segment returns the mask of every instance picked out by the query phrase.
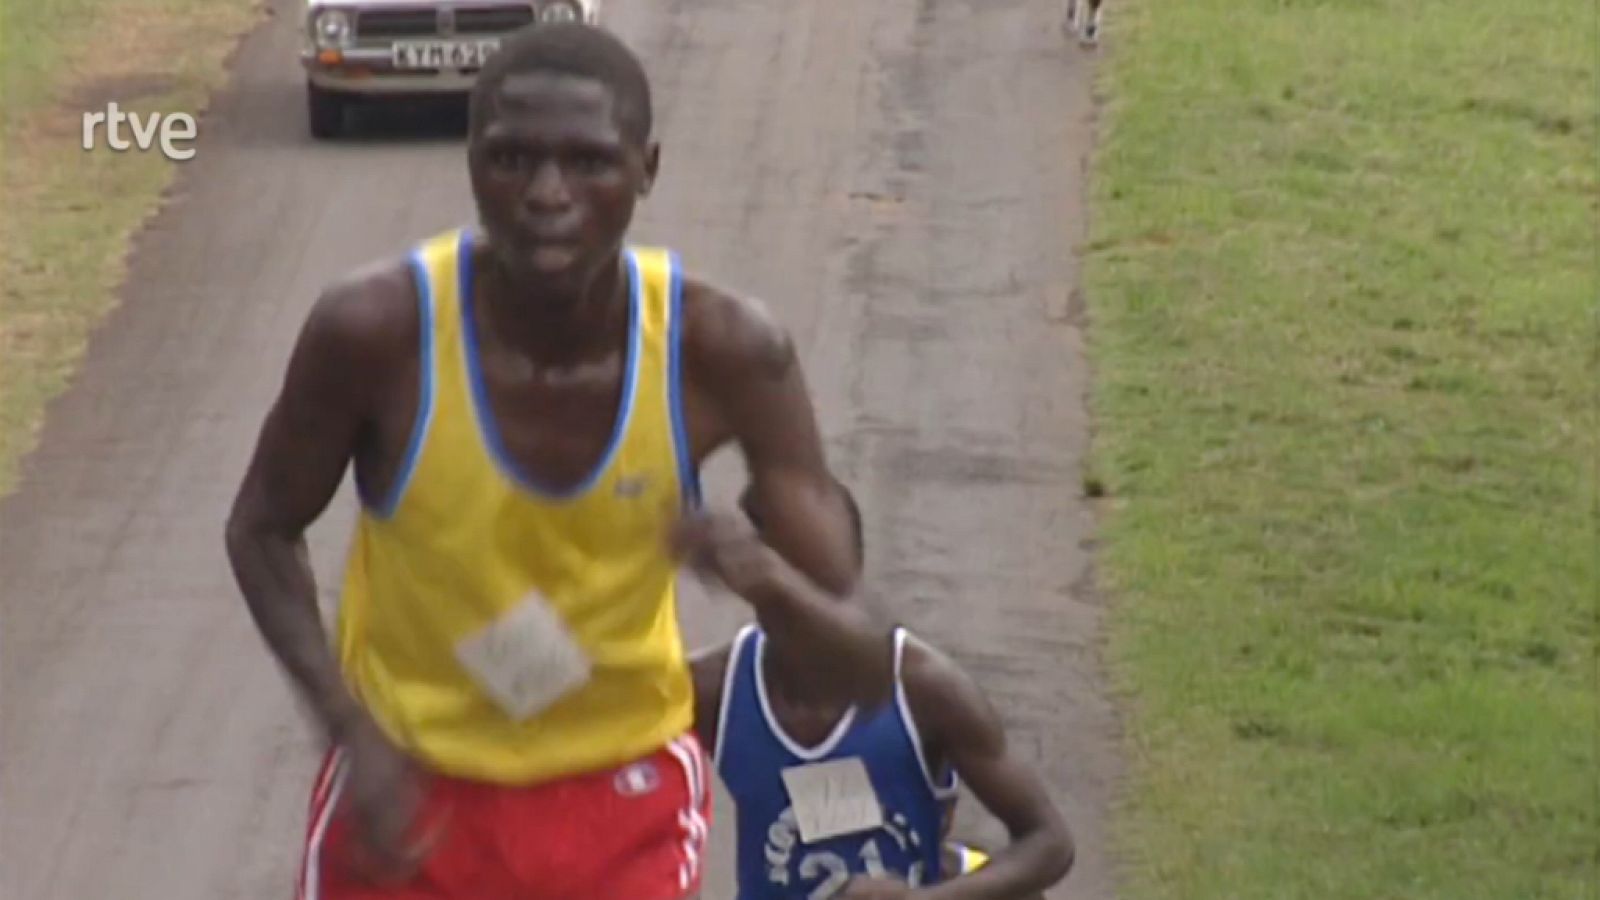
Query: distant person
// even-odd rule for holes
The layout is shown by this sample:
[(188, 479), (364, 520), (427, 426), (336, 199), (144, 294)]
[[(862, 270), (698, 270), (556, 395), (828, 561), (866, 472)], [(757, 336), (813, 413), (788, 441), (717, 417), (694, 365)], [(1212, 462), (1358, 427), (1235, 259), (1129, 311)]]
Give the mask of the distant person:
[[(648, 80), (636, 56), (609, 31), (579, 24), (539, 24), (513, 35), (481, 71), (471, 99), (466, 159), (478, 220), (345, 277), (322, 293), (303, 328), (229, 517), (226, 548), (251, 615), (331, 747), (312, 796), (300, 887), (302, 900), (480, 900), (517, 897), (678, 900), (699, 895), (712, 785), (694, 729), (695, 693), (678, 622), (670, 530), (698, 500), (698, 468), (725, 445), (740, 450), (777, 550), (834, 596), (846, 596), (857, 577), (847, 507), (827, 467), (809, 392), (790, 335), (759, 305), (686, 274), (670, 251), (625, 243), (635, 206), (658, 174)], [(353, 465), (361, 506), (339, 602), (335, 651), (324, 633), (304, 538)]]
[(1064, 22), (1064, 27), (1067, 32), (1077, 34), (1081, 42), (1087, 46), (1097, 46), (1099, 36), (1102, 0), (1068, 0)]
[[(913, 888), (947, 882), (961, 898), (1034, 898), (1066, 876), (1075, 855), (1069, 833), (1038, 773), (1009, 746), (1003, 725), (973, 680), (950, 658), (901, 627), (890, 642), (839, 607), (763, 543), (758, 533), (736, 517), (721, 515), (697, 524), (685, 544), (703, 568), (752, 605), (758, 622), (741, 629), (732, 642), (693, 654), (697, 730), (735, 805), (737, 824), (737, 900), (812, 900), (910, 897)], [(812, 791), (786, 780), (786, 769), (812, 766), (854, 770), (875, 795), (864, 810), (875, 819), (863, 828), (806, 842), (803, 829), (810, 817)], [(946, 840), (962, 780), (985, 807), (1006, 825), (1013, 843), (991, 856)], [(742, 504), (759, 529), (758, 502), (747, 492)], [(859, 513), (851, 502), (858, 553), (862, 550)]]

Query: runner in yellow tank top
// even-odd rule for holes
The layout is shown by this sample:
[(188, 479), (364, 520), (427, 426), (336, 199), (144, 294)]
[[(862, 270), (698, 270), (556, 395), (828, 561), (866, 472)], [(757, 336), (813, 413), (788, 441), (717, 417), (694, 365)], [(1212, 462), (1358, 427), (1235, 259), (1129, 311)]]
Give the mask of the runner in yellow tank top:
[[(452, 231), (423, 244), (413, 257), (418, 280), (423, 286), (426, 365), (422, 426), (393, 487), (361, 516), (348, 570), (339, 618), (341, 662), (351, 684), (381, 725), (442, 773), (505, 783), (525, 783), (612, 766), (656, 750), (687, 730), (692, 720), (692, 700), (674, 605), (675, 562), (663, 551), (664, 515), (675, 515), (693, 482), (693, 461), (676, 425), (677, 396), (671, 378), (678, 278), (675, 256), (658, 248), (626, 250), (629, 312), (620, 416), (597, 465), (574, 487), (558, 492), (540, 486), (507, 454), (484, 396), (477, 338), (462, 286), (473, 284), (468, 233)], [(586, 682), (541, 711), (520, 716), (496, 702), (496, 694), (457, 659), (458, 646), (531, 599), (556, 611), (589, 674)]]
[[(626, 245), (634, 204), (657, 175), (649, 87), (636, 57), (611, 34), (588, 26), (540, 24), (509, 39), (483, 70), (473, 96), (467, 158), (481, 226), (434, 235), (405, 256), (353, 273), (324, 291), (305, 324), (228, 522), (228, 554), (253, 618), (327, 736), (331, 752), (314, 789), (299, 895), (307, 900), (476, 900), (492, 896), (673, 900), (696, 895), (710, 808), (705, 760), (692, 731), (692, 693), (678, 629), (669, 531), (689, 525), (699, 464), (723, 445), (738, 445), (769, 522), (769, 542), (823, 587), (842, 596), (857, 577), (849, 514), (825, 461), (808, 391), (789, 337), (760, 307), (683, 274), (671, 252)], [(351, 464), (363, 499), (332, 639), (322, 629), (302, 535), (328, 504)]]

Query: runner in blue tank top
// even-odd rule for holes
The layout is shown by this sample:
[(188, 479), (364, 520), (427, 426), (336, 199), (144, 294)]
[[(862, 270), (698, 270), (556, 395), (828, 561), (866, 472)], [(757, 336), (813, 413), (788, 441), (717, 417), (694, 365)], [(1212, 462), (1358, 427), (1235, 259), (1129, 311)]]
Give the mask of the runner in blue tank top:
[[(742, 628), (733, 642), (695, 654), (696, 726), (736, 807), (738, 900), (866, 900), (870, 898), (1013, 898), (1035, 896), (1067, 875), (1074, 853), (1069, 833), (1036, 770), (1009, 750), (1000, 720), (970, 677), (948, 657), (900, 627), (886, 647), (881, 628), (855, 605), (840, 605), (797, 574), (738, 517), (710, 515), (679, 535), (679, 551), (755, 608), (757, 623)], [(1013, 842), (972, 871), (949, 871), (948, 858), (966, 855), (943, 846), (961, 780), (1009, 830)], [(837, 800), (850, 771), (876, 795), (852, 822)], [(786, 779), (785, 770), (844, 772), (816, 791)], [(831, 831), (812, 808), (841, 815)], [(804, 824), (822, 829), (806, 841)], [(745, 511), (758, 523), (746, 493)]]

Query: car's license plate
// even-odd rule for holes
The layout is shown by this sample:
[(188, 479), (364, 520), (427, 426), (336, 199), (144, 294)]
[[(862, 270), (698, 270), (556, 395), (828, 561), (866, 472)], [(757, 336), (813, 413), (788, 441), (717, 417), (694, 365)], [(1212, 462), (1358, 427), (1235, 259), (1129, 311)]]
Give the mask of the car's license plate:
[(401, 69), (440, 69), (479, 68), (499, 47), (499, 40), (486, 39), (474, 41), (412, 41), (395, 43), (392, 48), (392, 62), (395, 67)]

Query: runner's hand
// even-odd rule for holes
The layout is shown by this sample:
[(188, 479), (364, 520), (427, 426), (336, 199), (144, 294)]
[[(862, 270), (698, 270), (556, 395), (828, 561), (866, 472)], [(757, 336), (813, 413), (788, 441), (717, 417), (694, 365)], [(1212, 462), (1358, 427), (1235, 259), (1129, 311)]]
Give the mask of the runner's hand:
[(701, 513), (685, 517), (676, 524), (671, 537), (674, 554), (688, 563), (701, 577), (719, 581), (730, 591), (746, 597), (773, 584), (782, 575), (784, 564), (780, 556), (765, 543), (743, 517), (725, 513)]
[(861, 876), (853, 879), (838, 896), (838, 900), (907, 900), (917, 897), (918, 893), (906, 883), (892, 879)]
[(353, 832), (359, 857), (355, 865), (367, 878), (377, 881), (404, 881), (414, 876), (438, 839), (440, 829), (435, 822), (428, 832), (418, 834), (423, 800), (423, 781), (415, 765), (372, 724), (357, 728), (344, 745), (348, 761), (344, 798), (347, 813), (353, 817)]

